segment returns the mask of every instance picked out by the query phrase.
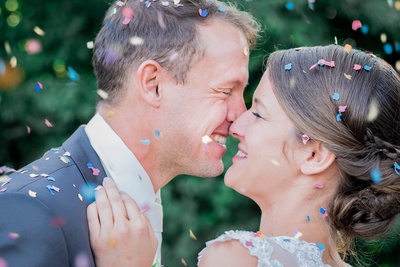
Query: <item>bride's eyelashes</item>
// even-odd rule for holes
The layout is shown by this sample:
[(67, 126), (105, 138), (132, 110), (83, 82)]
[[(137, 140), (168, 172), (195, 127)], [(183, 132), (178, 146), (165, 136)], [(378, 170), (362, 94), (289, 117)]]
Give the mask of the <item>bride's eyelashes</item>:
[(258, 118), (262, 118), (258, 113), (254, 112), (251, 113)]

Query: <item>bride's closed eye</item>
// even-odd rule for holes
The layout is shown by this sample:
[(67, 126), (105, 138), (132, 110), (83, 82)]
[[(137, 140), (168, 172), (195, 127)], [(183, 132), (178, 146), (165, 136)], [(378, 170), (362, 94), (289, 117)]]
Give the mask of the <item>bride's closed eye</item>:
[(258, 113), (254, 112), (251, 113), (258, 118), (262, 118)]

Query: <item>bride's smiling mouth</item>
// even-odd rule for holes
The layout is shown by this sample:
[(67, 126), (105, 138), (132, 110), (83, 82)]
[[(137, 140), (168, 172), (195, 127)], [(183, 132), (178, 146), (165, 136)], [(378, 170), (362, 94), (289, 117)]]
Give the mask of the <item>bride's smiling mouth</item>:
[(248, 155), (249, 154), (245, 153), (239, 146), (239, 149), (237, 153), (232, 159), (233, 162), (240, 160), (243, 160), (247, 159)]

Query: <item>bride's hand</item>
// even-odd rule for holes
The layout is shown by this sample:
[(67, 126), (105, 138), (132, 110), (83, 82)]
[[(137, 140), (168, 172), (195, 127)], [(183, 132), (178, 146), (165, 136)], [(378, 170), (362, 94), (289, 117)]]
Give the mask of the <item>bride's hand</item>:
[(107, 266), (134, 267), (151, 267), (155, 256), (158, 243), (157, 239), (148, 218), (142, 214), (135, 201), (124, 192), (119, 192), (114, 182), (109, 178), (105, 178), (102, 189), (96, 191), (96, 201), (89, 205), (87, 209), (87, 215), (89, 230), (90, 242), (94, 254), (97, 267)]

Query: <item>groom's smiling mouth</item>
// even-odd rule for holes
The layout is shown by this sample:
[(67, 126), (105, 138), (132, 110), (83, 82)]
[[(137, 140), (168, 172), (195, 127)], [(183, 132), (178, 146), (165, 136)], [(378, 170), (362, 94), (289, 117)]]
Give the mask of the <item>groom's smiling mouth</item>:
[(218, 134), (213, 134), (211, 135), (211, 139), (212, 139), (218, 143), (225, 148), (226, 148), (226, 144), (225, 146), (226, 141), (226, 137), (222, 135)]

